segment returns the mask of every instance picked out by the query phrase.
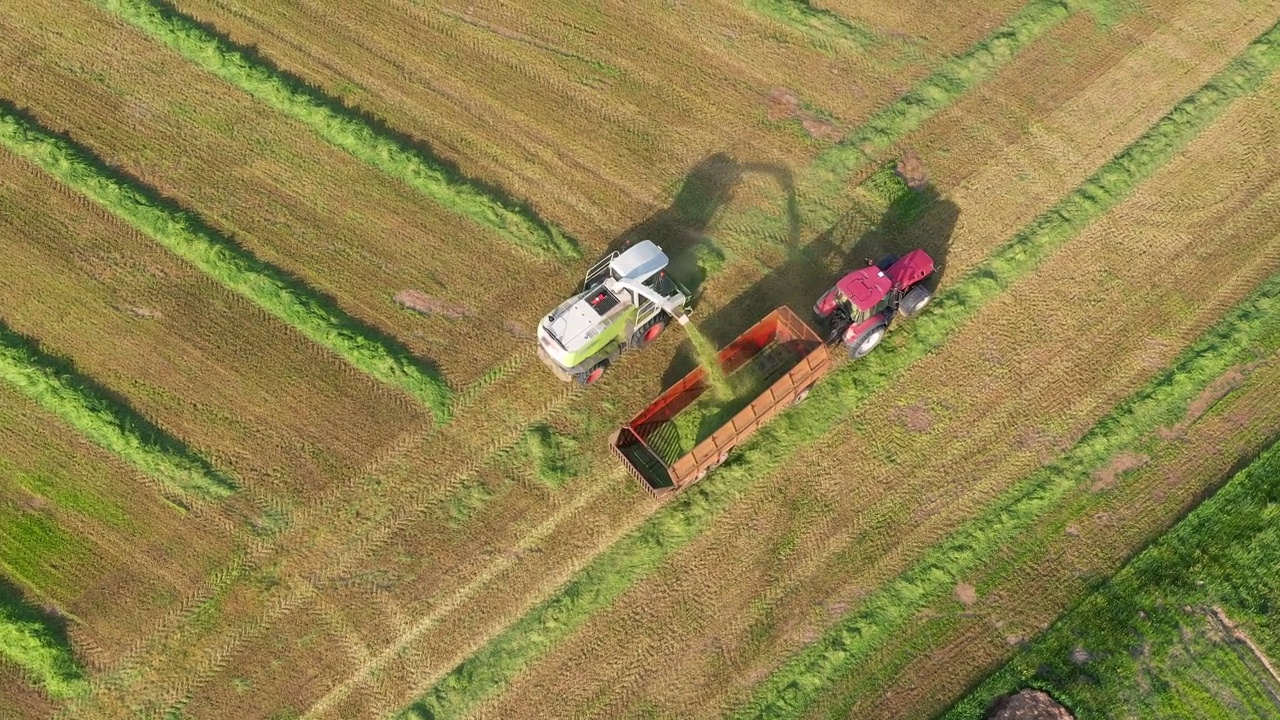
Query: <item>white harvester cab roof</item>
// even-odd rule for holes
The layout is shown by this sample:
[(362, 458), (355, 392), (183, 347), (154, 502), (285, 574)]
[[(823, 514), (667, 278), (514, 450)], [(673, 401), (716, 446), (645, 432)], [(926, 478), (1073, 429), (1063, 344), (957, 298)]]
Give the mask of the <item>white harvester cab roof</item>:
[(638, 282), (642, 282), (657, 272), (665, 268), (668, 263), (668, 257), (655, 243), (649, 240), (643, 240), (624, 251), (611, 261), (610, 268), (615, 279), (628, 279)]

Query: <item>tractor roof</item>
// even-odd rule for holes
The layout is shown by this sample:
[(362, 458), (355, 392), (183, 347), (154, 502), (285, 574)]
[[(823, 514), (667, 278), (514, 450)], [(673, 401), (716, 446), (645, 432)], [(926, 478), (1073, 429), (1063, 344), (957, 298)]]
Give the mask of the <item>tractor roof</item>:
[(612, 260), (610, 266), (615, 277), (622, 279), (630, 279), (638, 281), (643, 281), (656, 272), (666, 267), (668, 259), (664, 252), (654, 243), (649, 240), (644, 240), (631, 247)]
[(836, 286), (839, 291), (844, 294), (855, 307), (860, 310), (868, 310), (875, 306), (889, 291), (892, 286), (890, 279), (874, 265), (850, 272), (838, 282)]

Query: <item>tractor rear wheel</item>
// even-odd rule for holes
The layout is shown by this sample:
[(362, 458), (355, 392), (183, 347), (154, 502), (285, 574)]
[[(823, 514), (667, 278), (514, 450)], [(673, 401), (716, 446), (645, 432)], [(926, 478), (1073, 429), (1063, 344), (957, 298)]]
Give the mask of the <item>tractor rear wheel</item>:
[(871, 328), (865, 331), (853, 341), (847, 344), (849, 354), (852, 359), (858, 359), (868, 354), (882, 341), (888, 326), (882, 323)]
[(923, 285), (916, 285), (910, 288), (899, 304), (898, 310), (904, 316), (910, 318), (919, 315), (932, 299), (933, 294), (928, 288)]
[(664, 316), (660, 316), (647, 323), (636, 331), (632, 338), (631, 346), (635, 348), (642, 348), (653, 342), (660, 336), (667, 326), (667, 318)]
[(610, 364), (608, 360), (602, 360), (591, 368), (582, 372), (576, 374), (574, 377), (578, 384), (584, 387), (589, 386), (597, 382), (604, 373)]

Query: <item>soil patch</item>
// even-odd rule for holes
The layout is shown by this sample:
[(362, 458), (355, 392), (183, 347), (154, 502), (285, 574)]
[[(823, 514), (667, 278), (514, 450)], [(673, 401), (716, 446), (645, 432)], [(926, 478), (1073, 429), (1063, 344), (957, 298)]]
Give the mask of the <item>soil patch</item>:
[(503, 321), (502, 325), (505, 331), (517, 339), (525, 340), (533, 338), (533, 334), (522, 325), (516, 321), (507, 319)]
[(914, 189), (919, 189), (928, 185), (929, 181), (927, 170), (922, 160), (914, 149), (908, 148), (897, 162), (895, 169), (896, 174), (910, 187)]
[(118, 306), (118, 310), (129, 314), (137, 318), (146, 319), (154, 319), (162, 317), (162, 312), (149, 308), (138, 306), (126, 306)]
[(405, 308), (426, 315), (442, 316), (451, 319), (461, 319), (475, 314), (475, 310), (468, 306), (451, 303), (416, 290), (408, 289), (396, 293), (394, 297), (395, 302)]
[(977, 600), (976, 588), (972, 585), (967, 583), (958, 583), (953, 590), (958, 600), (968, 608), (972, 607)]
[(789, 88), (781, 87), (772, 89), (767, 98), (767, 117), (773, 121), (796, 120), (812, 138), (835, 141), (841, 139), (844, 133), (836, 124), (804, 108), (797, 93)]
[(1002, 697), (995, 702), (987, 713), (986, 720), (1075, 720), (1070, 712), (1043, 691), (1028, 689), (1011, 696)]
[(1129, 451), (1125, 451), (1113, 457), (1107, 465), (1092, 473), (1095, 481), (1090, 487), (1090, 491), (1097, 492), (1114, 487), (1119, 477), (1124, 473), (1146, 465), (1151, 460), (1148, 456), (1135, 453)]
[(894, 411), (895, 419), (907, 429), (916, 432), (926, 431), (932, 427), (934, 420), (928, 403), (923, 399), (910, 406), (899, 408)]

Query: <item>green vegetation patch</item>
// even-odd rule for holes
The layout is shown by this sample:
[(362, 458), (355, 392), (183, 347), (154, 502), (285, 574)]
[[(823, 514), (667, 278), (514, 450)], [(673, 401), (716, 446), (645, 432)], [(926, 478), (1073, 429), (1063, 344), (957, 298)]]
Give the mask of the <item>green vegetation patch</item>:
[(86, 674), (74, 657), (69, 640), (54, 619), (41, 613), (26, 603), (16, 589), (0, 579), (0, 658), (17, 665), (29, 681), (57, 699), (65, 699), (85, 695), (89, 688)]
[(534, 478), (550, 488), (558, 489), (579, 473), (583, 465), (584, 458), (579, 450), (577, 441), (570, 435), (560, 432), (548, 425), (539, 423), (526, 430), (515, 446), (513, 461), (529, 470)]
[(518, 247), (543, 256), (576, 259), (582, 256), (575, 240), (539, 218), (530, 208), (516, 203), (461, 176), (456, 170), (378, 127), (337, 100), (324, 95), (209, 30), (195, 20), (162, 3), (145, 0), (98, 0), (98, 4), (177, 52), (206, 71), (235, 86), (266, 105), (310, 128), (316, 135), (372, 167), (410, 186), (446, 209), (486, 227)]
[[(903, 344), (885, 348), (834, 372), (814, 388), (807, 402), (779, 415), (738, 448), (736, 455), (710, 477), (683, 492), (599, 556), (555, 594), (529, 612), (456, 667), (406, 710), (401, 717), (438, 719), (463, 715), (484, 699), (498, 693), (516, 675), (644, 577), (656, 570), (668, 557), (700, 535), (716, 515), (755, 482), (781, 466), (799, 448), (828, 433), (867, 398), (893, 380), (918, 359), (940, 347), (963, 323), (1010, 285), (1037, 268), (1046, 257), (1079, 233), (1088, 223), (1106, 213), (1172, 157), (1226, 108), (1230, 101), (1261, 85), (1277, 64), (1277, 28), (1270, 29), (1205, 86), (1190, 96), (1134, 143), (954, 285), (940, 291), (931, 309), (902, 331)], [(807, 704), (814, 690), (804, 682), (796, 699)], [(833, 679), (843, 668), (835, 665), (827, 677)], [(768, 705), (772, 695), (752, 707)], [(956, 554), (968, 553), (968, 548), (954, 548)]]
[(1078, 717), (1199, 718), (1273, 718), (1280, 712), (1280, 687), (1248, 643), (1273, 660), (1280, 658), (1280, 621), (1275, 608), (1280, 595), (1280, 576), (1271, 570), (1280, 566), (1280, 443), (1266, 450), (1215, 493), (996, 673), (973, 690), (944, 716), (946, 720), (980, 719), (993, 698), (1030, 686), (1044, 689), (1069, 706)]
[(0, 323), (0, 379), (13, 386), (39, 405), (74, 428), (88, 439), (125, 460), (174, 491), (214, 499), (226, 497), (235, 490), (232, 481), (176, 440), (154, 426), (129, 408), (111, 399), (88, 380), (75, 374), (68, 365), (41, 352), (29, 341)]
[(838, 44), (846, 44), (861, 50), (867, 50), (883, 43), (882, 39), (872, 31), (823, 8), (814, 7), (808, 0), (746, 0), (745, 4), (749, 9), (793, 29), (805, 36), (813, 46), (825, 52), (833, 52)]
[(121, 178), (100, 160), (61, 138), (56, 138), (4, 105), (0, 105), (0, 145), (45, 170), (63, 183), (86, 196), (219, 282), (374, 378), (412, 394), (432, 410), (438, 423), (449, 419), (451, 391), (437, 370), (417, 360), (402, 346), (343, 313), (331, 301), (299, 281), (260, 260), (210, 228), (192, 214), (170, 206), (146, 188)]

